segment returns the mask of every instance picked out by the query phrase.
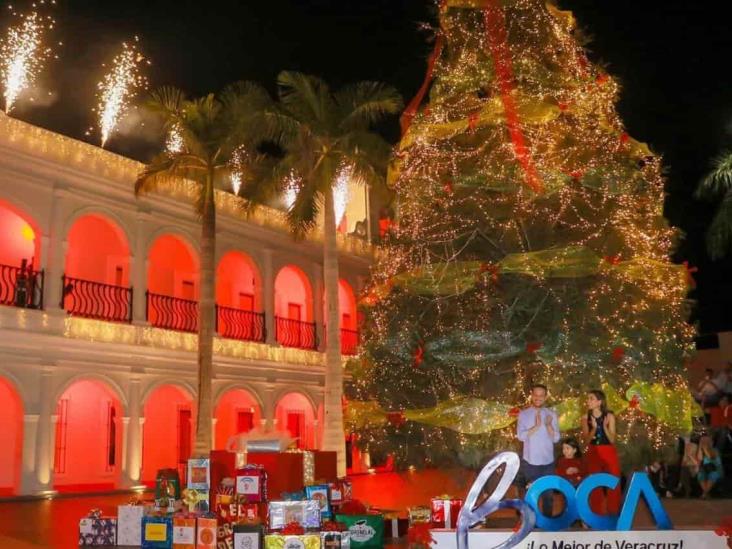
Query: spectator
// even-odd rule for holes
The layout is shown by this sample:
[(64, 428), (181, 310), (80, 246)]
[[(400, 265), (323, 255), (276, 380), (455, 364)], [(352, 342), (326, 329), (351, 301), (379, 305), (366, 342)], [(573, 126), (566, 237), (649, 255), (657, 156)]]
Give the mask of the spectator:
[(562, 441), (562, 457), (558, 460), (556, 468), (556, 473), (567, 480), (575, 486), (580, 483), (584, 476), (584, 468), (579, 444), (576, 439), (569, 437)]
[(668, 488), (668, 478), (669, 478), (667, 465), (663, 461), (655, 460), (650, 466), (646, 466), (645, 470), (648, 475), (652, 485), (657, 494), (661, 497), (672, 497), (672, 493)]
[(721, 394), (721, 389), (717, 384), (718, 381), (723, 381), (726, 385), (727, 375), (723, 373), (725, 377), (723, 379), (719, 376), (715, 377), (713, 369), (706, 369), (704, 378), (698, 383), (696, 391), (694, 395), (696, 401), (700, 403), (703, 409), (704, 408), (715, 405), (718, 401), (719, 397)]
[(720, 397), (718, 404), (705, 410), (710, 416), (709, 425), (711, 430), (710, 433), (714, 441), (714, 445), (720, 452), (724, 450), (729, 432), (729, 424), (732, 419), (732, 410), (729, 403), (729, 396), (725, 394)]
[(732, 362), (727, 362), (727, 364), (723, 371), (718, 374), (713, 380), (714, 384), (718, 387), (719, 392), (722, 394), (728, 394), (732, 393)]
[(701, 499), (708, 499), (711, 491), (714, 486), (723, 477), (723, 470), (719, 452), (713, 446), (711, 437), (707, 435), (700, 438), (697, 460), (699, 463), (699, 470), (697, 475), (702, 491)]
[(692, 493), (692, 482), (697, 478), (699, 471), (699, 465), (698, 454), (699, 448), (698, 444), (688, 437), (684, 441), (684, 448), (680, 466), (679, 482), (677, 487), (676, 492), (687, 498), (691, 497)]

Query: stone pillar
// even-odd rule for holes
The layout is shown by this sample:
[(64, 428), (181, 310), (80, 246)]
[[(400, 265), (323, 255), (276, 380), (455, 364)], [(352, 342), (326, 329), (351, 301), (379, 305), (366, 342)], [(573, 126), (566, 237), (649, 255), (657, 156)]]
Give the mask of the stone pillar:
[(140, 378), (132, 378), (129, 383), (128, 396), (128, 412), (127, 416), (123, 418), (123, 449), (124, 453), (123, 462), (123, 472), (122, 481), (124, 485), (129, 486), (139, 485), (141, 478), (142, 448), (142, 427), (143, 419), (140, 412)]
[(217, 448), (216, 447), (216, 427), (218, 419), (219, 418), (212, 418), (211, 421), (212, 424), (211, 429), (211, 446), (212, 450)]
[(313, 426), (312, 445), (312, 449), (316, 450), (320, 449), (321, 445), (320, 435), (319, 430), (319, 422), (316, 416), (316, 419), (314, 419)]
[(136, 222), (136, 229), (134, 247), (134, 252), (130, 260), (130, 283), (133, 288), (133, 323), (139, 325), (147, 325), (146, 312), (147, 275), (149, 264), (146, 247), (146, 234), (145, 216), (139, 213)]
[[(47, 240), (47, 253), (42, 255), (41, 259), (45, 265), (45, 288), (44, 305), (46, 310), (53, 311), (59, 311), (62, 294), (62, 277), (64, 273), (67, 247), (67, 242), (64, 227), (66, 219), (66, 191), (62, 189), (55, 189), (51, 219), (50, 234), (42, 238)], [(42, 239), (42, 246), (45, 244)]]
[(274, 271), (273, 258), (273, 251), (270, 249), (264, 249), (262, 253), (263, 258), (262, 265), (262, 299), (263, 309), (265, 316), (266, 338), (265, 342), (270, 345), (276, 345), (275, 316), (275, 289), (274, 285), (276, 274)]
[(326, 342), (325, 334), (324, 315), (324, 291), (323, 268), (320, 264), (313, 264), (311, 271), (312, 293), (313, 321), (316, 327), (316, 332), (318, 340), (317, 350), (324, 351)]
[(40, 382), (39, 407), (35, 453), (35, 469), (37, 485), (39, 491), (52, 489), (53, 481), (53, 466), (55, 435), (55, 425), (58, 418), (54, 413), (57, 403), (53, 399), (52, 389), (53, 375), (53, 370), (42, 370)]
[(39, 414), (24, 414), (22, 458), (21, 471), (21, 482), (19, 492), (22, 495), (29, 495), (37, 493), (40, 489), (36, 473), (36, 449), (38, 433)]
[(275, 385), (268, 385), (263, 392), (262, 424), (265, 431), (271, 431), (276, 429), (276, 417), (275, 419), (276, 403), (274, 401)]

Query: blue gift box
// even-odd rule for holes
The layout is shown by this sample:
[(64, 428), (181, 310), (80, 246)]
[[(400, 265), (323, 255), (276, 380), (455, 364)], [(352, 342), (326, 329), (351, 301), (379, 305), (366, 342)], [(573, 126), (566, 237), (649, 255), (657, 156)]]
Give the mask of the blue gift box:
[(141, 545), (142, 549), (172, 549), (173, 535), (173, 520), (172, 516), (150, 515), (142, 517), (142, 536)]
[(306, 486), (305, 489), (306, 499), (317, 501), (319, 505), (321, 518), (331, 518), (332, 514), (329, 499), (329, 487), (326, 483), (322, 485), (316, 485)]
[(117, 519), (112, 517), (87, 517), (80, 519), (79, 525), (79, 546), (116, 546)]

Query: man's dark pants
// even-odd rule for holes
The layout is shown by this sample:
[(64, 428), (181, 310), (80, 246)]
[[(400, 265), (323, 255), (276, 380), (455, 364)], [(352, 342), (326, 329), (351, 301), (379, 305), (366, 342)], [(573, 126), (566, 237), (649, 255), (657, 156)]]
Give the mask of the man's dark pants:
[[(532, 483), (541, 477), (555, 475), (555, 464), (553, 463), (542, 465), (533, 465), (521, 459), (521, 468), (522, 486), (525, 491), (527, 485)], [(541, 508), (544, 515), (549, 517), (553, 516), (553, 494), (551, 490), (543, 492), (541, 499)]]

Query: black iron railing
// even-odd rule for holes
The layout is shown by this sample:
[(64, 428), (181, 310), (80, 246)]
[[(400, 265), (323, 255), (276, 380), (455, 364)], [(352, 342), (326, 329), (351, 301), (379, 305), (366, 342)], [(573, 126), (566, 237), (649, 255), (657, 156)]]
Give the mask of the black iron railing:
[(316, 324), (275, 316), (275, 333), (277, 342), (284, 346), (313, 350), (317, 348)]
[(264, 342), (266, 337), (265, 318), (264, 313), (261, 313), (216, 305), (216, 331), (221, 337), (238, 340)]
[(166, 329), (189, 332), (196, 332), (198, 329), (198, 302), (170, 296), (152, 293), (148, 291), (146, 294), (146, 319), (153, 326)]
[(44, 277), (44, 270), (37, 271), (26, 267), (25, 263), (20, 267), (16, 267), (8, 265), (0, 264), (0, 304), (26, 308), (39, 309), (43, 309)]
[(341, 353), (344, 355), (355, 355), (359, 344), (359, 332), (354, 330), (346, 329), (341, 328)]
[(133, 292), (132, 288), (102, 283), (71, 277), (63, 275), (62, 280), (62, 297), (60, 306), (67, 312), (75, 316), (118, 322), (132, 322), (132, 304)]

